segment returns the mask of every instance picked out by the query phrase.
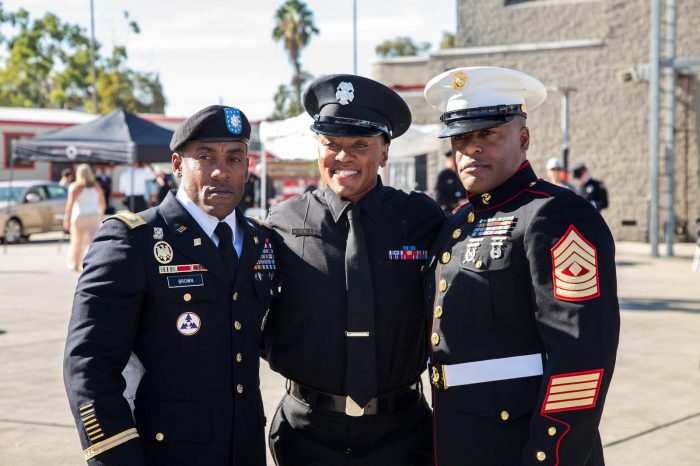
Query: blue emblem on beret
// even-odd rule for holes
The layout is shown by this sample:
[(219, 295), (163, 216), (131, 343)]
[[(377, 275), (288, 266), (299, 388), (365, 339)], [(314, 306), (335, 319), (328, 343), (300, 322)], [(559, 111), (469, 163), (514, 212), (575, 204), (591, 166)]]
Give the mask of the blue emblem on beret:
[(236, 108), (230, 107), (226, 107), (224, 110), (227, 129), (234, 135), (240, 135), (243, 129), (243, 125), (241, 116), (241, 112)]

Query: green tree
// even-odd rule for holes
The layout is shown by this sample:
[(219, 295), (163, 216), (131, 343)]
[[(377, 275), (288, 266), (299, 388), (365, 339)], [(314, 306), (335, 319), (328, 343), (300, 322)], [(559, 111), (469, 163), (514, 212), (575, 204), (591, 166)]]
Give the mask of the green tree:
[(440, 44), (440, 48), (441, 50), (453, 48), (455, 47), (455, 35), (452, 33), (445, 31), (443, 31), (443, 35)]
[[(0, 62), (0, 105), (10, 106), (81, 109), (95, 111), (91, 100), (92, 86), (90, 55), (90, 41), (82, 27), (63, 22), (54, 13), (46, 13), (43, 17), (33, 20), (28, 11), (22, 8), (15, 12), (4, 11), (0, 3), (0, 22), (4, 35), (0, 37), (0, 45), (6, 49), (4, 62)], [(132, 112), (164, 113), (165, 98), (157, 75), (130, 70), (126, 65), (127, 53), (124, 47), (115, 46), (110, 57), (104, 57), (99, 54), (100, 45), (96, 43), (97, 91), (100, 111), (107, 113), (119, 105)], [(132, 31), (137, 32), (139, 26), (127, 17)]]
[(376, 46), (375, 51), (380, 58), (388, 58), (408, 56), (416, 56), (429, 50), (431, 46), (428, 42), (415, 43), (413, 39), (407, 36), (401, 36), (394, 39), (388, 39)]
[(271, 35), (276, 42), (282, 42), (290, 61), (294, 68), (294, 74), (292, 80), (292, 85), (296, 92), (296, 101), (298, 108), (301, 108), (301, 89), (304, 80), (300, 61), (301, 51), (308, 45), (313, 34), (318, 34), (319, 30), (314, 23), (314, 16), (305, 3), (298, 0), (287, 0), (277, 10), (275, 14), (275, 25)]
[[(296, 116), (305, 111), (303, 107), (299, 101), (297, 101), (294, 87), (288, 85), (280, 84), (273, 98), (275, 108), (273, 112), (268, 118), (272, 120), (280, 120)], [(305, 71), (301, 71), (301, 85), (305, 84), (313, 79), (313, 75)]]

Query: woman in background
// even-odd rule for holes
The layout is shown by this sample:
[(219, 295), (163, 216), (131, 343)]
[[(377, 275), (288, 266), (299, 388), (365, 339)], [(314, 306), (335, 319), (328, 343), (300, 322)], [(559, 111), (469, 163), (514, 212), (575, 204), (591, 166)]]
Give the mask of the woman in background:
[(68, 266), (72, 271), (82, 271), (82, 261), (88, 246), (96, 232), (106, 208), (106, 204), (103, 192), (95, 180), (95, 176), (88, 164), (80, 164), (76, 170), (76, 181), (69, 184), (68, 191), (68, 196), (64, 218), (64, 229), (70, 232), (70, 245), (68, 253)]

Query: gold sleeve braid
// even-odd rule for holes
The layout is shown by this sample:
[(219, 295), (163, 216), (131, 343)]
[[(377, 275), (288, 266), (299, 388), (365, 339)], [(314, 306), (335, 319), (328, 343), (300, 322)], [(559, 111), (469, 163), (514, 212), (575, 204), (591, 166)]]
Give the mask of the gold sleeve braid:
[(88, 460), (98, 455), (124, 443), (132, 439), (139, 437), (139, 435), (136, 428), (131, 428), (97, 443), (94, 444), (87, 448), (83, 451), (85, 460)]

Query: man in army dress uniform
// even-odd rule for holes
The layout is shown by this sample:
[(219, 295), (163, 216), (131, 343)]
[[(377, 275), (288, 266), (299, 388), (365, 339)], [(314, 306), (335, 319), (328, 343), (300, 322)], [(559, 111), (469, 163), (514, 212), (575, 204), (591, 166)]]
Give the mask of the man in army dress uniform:
[(387, 163), (390, 141), (407, 131), (412, 118), (405, 102), (395, 92), (377, 82), (355, 75), (330, 75), (313, 82), (304, 97), (305, 110), (315, 119), (311, 129), (319, 135), (319, 170), (327, 187), (287, 200), (271, 210), (268, 221), (279, 236), (279, 256), (282, 293), (273, 303), (265, 333), (267, 359), (273, 369), (288, 378), (288, 392), (281, 402), (271, 426), (270, 439), (272, 453), (279, 466), (318, 465), (328, 466), (433, 465), (431, 412), (423, 396), (419, 378), (427, 363), (421, 265), (444, 217), (438, 205), (423, 193), (405, 193), (383, 185), (376, 172)]
[(539, 81), (521, 72), (499, 68), (476, 67), (455, 69), (434, 77), (425, 88), (426, 101), (443, 112), (441, 119), (446, 125), (440, 137), (450, 137), (458, 172), (468, 192), (469, 203), (447, 220), (428, 257), (430, 274), (426, 280), (432, 324), (431, 380), (433, 385), (437, 466), (487, 465), (604, 465), (598, 426), (615, 362), (619, 331), (619, 311), (616, 289), (613, 239), (603, 219), (589, 203), (571, 191), (538, 179), (525, 156), (530, 142), (525, 113), (544, 101), (547, 92)]
[(219, 466), (224, 465), (251, 466), (265, 465), (264, 418), (259, 383), (259, 343), (262, 325), (275, 284), (275, 260), (271, 233), (246, 219), (235, 207), (241, 199), (246, 173), (250, 126), (244, 114), (234, 107), (210, 106), (193, 115), (176, 130), (171, 143), (173, 172), (182, 180), (179, 190), (170, 192), (161, 205), (137, 214), (121, 213), (106, 219), (89, 249), (75, 295), (65, 353), (64, 379), (72, 411), (76, 419), (86, 461), (99, 466)]

